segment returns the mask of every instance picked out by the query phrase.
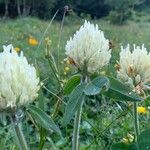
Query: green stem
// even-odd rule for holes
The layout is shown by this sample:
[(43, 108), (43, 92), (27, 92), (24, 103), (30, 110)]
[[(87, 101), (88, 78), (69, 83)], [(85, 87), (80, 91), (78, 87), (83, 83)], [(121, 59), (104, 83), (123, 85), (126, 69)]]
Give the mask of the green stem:
[(53, 73), (58, 82), (59, 84), (60, 82), (58, 76), (59, 75), (55, 72), (57, 72), (53, 66), (51, 61), (49, 57), (48, 60), (48, 62), (52, 71), (53, 71)]
[[(83, 104), (84, 102), (85, 96), (81, 97), (83, 98), (81, 104), (78, 109), (75, 115), (74, 125), (73, 129), (73, 133), (72, 146), (72, 150), (79, 150), (79, 137), (80, 123), (82, 111)], [(88, 77), (83, 75), (81, 79), (81, 83), (86, 83), (88, 78)]]
[(61, 91), (62, 90), (61, 81), (59, 79), (57, 70), (54, 69), (56, 69), (53, 65), (53, 64), (50, 59), (51, 58), (48, 58), (48, 62), (51, 69), (57, 81), (60, 86)]
[[(49, 23), (47, 27), (42, 36), (37, 48), (36, 50), (37, 52), (40, 47), (45, 36), (48, 30), (51, 26), (52, 23), (59, 11), (59, 9), (57, 9), (57, 10), (52, 18)], [(35, 54), (36, 54), (36, 53), (35, 52)]]
[(73, 141), (72, 145), (73, 143), (72, 150), (79, 150), (79, 135), (80, 123), (82, 110), (83, 102), (85, 101), (82, 101), (82, 103), (80, 107), (76, 113), (75, 118), (74, 124), (73, 139), (72, 143)]
[(16, 123), (14, 116), (12, 116), (11, 119), (15, 134), (16, 134), (16, 138), (18, 142), (20, 149), (21, 150), (28, 150), (28, 147), (25, 139), (21, 128), (21, 124)]
[(138, 106), (137, 102), (134, 102), (133, 107), (134, 123), (135, 131), (136, 140), (140, 132), (139, 125), (139, 120), (138, 116), (137, 107)]
[(60, 56), (60, 45), (62, 34), (64, 21), (65, 20), (66, 10), (64, 9), (63, 17), (62, 20), (59, 34), (58, 45), (57, 44), (58, 53), (57, 57), (58, 55), (57, 60), (58, 64), (57, 64), (59, 72), (60, 75), (60, 66), (59, 68), (60, 64), (59, 66)]
[(40, 129), (40, 139), (39, 146), (38, 150), (42, 150), (46, 139), (46, 135), (47, 133), (45, 129), (41, 128)]
[(58, 99), (55, 106), (54, 111), (52, 115), (52, 119), (53, 117), (54, 119), (57, 114), (59, 110), (61, 103), (62, 102)]

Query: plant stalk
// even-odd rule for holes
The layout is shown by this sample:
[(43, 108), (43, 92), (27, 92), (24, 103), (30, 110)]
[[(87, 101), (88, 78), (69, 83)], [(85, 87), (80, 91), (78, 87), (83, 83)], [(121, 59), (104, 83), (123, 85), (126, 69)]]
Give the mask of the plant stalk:
[[(79, 137), (80, 123), (81, 119), (82, 109), (84, 101), (85, 96), (83, 96), (82, 102), (77, 111), (75, 115), (74, 125), (73, 129), (73, 133), (72, 146), (72, 150), (79, 150)], [(83, 75), (81, 79), (81, 83), (86, 83), (87, 81), (87, 76), (85, 76)]]
[(73, 142), (72, 140), (73, 144), (72, 142), (73, 146), (72, 144), (72, 150), (79, 150), (79, 135), (80, 123), (82, 110), (83, 102), (85, 101), (83, 101), (80, 107), (76, 113), (75, 118), (74, 124), (73, 137)]
[(139, 120), (138, 116), (137, 107), (138, 106), (137, 102), (134, 102), (133, 107), (134, 123), (135, 132), (136, 140), (137, 138), (140, 133), (139, 124)]
[(58, 112), (62, 102), (58, 99), (55, 106), (54, 111), (52, 115), (52, 118), (55, 118)]
[(20, 149), (21, 150), (28, 150), (28, 147), (25, 139), (21, 128), (21, 124), (20, 123), (16, 123), (16, 118), (15, 120), (14, 116), (12, 116), (11, 119), (13, 127), (16, 137), (16, 139), (19, 145)]

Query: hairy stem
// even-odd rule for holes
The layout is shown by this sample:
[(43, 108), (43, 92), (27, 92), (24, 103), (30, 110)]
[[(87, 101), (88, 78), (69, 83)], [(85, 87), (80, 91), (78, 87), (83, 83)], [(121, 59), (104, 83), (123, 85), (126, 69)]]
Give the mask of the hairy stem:
[(85, 101), (82, 101), (82, 103), (80, 107), (77, 111), (75, 116), (74, 127), (73, 136), (73, 140), (72, 143), (73, 141), (72, 146), (72, 150), (79, 150), (79, 135), (80, 123), (82, 110), (83, 102)]
[(53, 117), (54, 119), (57, 114), (59, 110), (60, 106), (62, 102), (58, 99), (55, 106), (54, 111), (52, 115), (52, 119)]
[[(75, 115), (74, 125), (73, 129), (73, 133), (72, 146), (72, 150), (79, 150), (79, 137), (80, 123), (82, 111), (83, 104), (84, 102), (85, 96), (83, 96), (81, 100), (82, 101), (81, 104), (78, 109)], [(87, 80), (88, 78), (85, 74), (85, 77), (83, 73), (81, 80), (81, 85), (83, 83), (87, 83)]]
[(16, 123), (16, 120), (13, 115), (11, 118), (11, 120), (14, 130), (16, 137), (16, 139), (19, 145), (20, 149), (21, 150), (28, 150), (28, 147), (25, 139), (21, 128), (21, 124)]
[(136, 140), (140, 132), (139, 125), (139, 120), (138, 116), (137, 107), (138, 106), (137, 102), (134, 102), (133, 107), (134, 123), (135, 131)]

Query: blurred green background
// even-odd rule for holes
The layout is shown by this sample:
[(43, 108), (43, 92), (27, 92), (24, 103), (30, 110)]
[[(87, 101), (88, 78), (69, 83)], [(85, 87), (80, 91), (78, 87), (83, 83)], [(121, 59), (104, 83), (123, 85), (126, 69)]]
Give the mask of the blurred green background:
[[(65, 46), (66, 42), (84, 22), (85, 19), (90, 21), (91, 23), (98, 24), (99, 28), (104, 31), (106, 37), (111, 41), (113, 46), (112, 51), (112, 56), (110, 65), (106, 68), (106, 72), (102, 71), (101, 74), (107, 74), (115, 76), (115, 66), (120, 50), (121, 45), (133, 44), (140, 45), (144, 43), (146, 48), (150, 49), (150, 0), (0, 0), (0, 49), (2, 52), (2, 45), (12, 43), (16, 50), (22, 50), (30, 63), (33, 63), (37, 68), (41, 79), (48, 90), (44, 89), (41, 89), (39, 99), (35, 102), (36, 104), (40, 98), (43, 102), (45, 111), (48, 115), (52, 115), (57, 99), (54, 95), (59, 95), (59, 86), (45, 58), (45, 52), (47, 39), (51, 41), (50, 50), (51, 53), (57, 61), (60, 76), (63, 86), (64, 86), (69, 77), (74, 74), (75, 69), (69, 65), (63, 60), (66, 58), (65, 51)], [(121, 141), (128, 143), (132, 142), (134, 134), (133, 124), (132, 126), (133, 118), (131, 108), (131, 103), (117, 102), (100, 96), (92, 97), (92, 100), (87, 99), (83, 109), (84, 111), (81, 124), (80, 136), (81, 142), (81, 150), (109, 150), (112, 144)], [(64, 111), (65, 106), (62, 104), (54, 120), (60, 126), (63, 137), (61, 138), (54, 133), (49, 133), (44, 146), (43, 150), (56, 149), (69, 150), (71, 146), (72, 131), (73, 121), (65, 128), (61, 126), (61, 121)], [(13, 140), (14, 137), (8, 121), (0, 117), (0, 150), (6, 149), (13, 150), (18, 149)], [(38, 149), (39, 139), (39, 135), (35, 127), (27, 116), (27, 121), (24, 119), (24, 132), (31, 149), (35, 150)], [(139, 113), (141, 130), (150, 128), (149, 109), (150, 104), (146, 101), (138, 104), (146, 109), (146, 113)], [(52, 24), (49, 23), (57, 10), (58, 12)], [(65, 102), (68, 100), (62, 97)]]

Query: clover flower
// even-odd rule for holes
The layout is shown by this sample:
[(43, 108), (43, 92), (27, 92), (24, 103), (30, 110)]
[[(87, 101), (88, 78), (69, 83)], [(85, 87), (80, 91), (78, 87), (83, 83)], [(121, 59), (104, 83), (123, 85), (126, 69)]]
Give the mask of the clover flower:
[(26, 105), (34, 100), (38, 95), (38, 93), (37, 93), (40, 87), (39, 84), (39, 78), (37, 78), (36, 71), (33, 65), (28, 64), (28, 62), (26, 58), (21, 51), (19, 56), (18, 54), (12, 46), (13, 45), (9, 45), (7, 46), (3, 46), (4, 51), (0, 53), (0, 111), (14, 111), (19, 107)]
[(102, 68), (104, 66), (108, 64), (111, 57), (111, 51), (109, 45), (109, 40), (107, 40), (104, 36), (104, 35), (103, 31), (99, 30), (97, 24), (96, 26), (87, 21), (85, 21), (84, 25), (80, 27), (81, 28), (77, 31), (76, 32), (73, 37), (72, 36), (68, 42), (67, 40), (66, 49), (66, 55), (68, 56), (70, 63), (75, 65), (78, 69), (83, 70), (81, 71), (86, 70), (91, 73), (95, 72)]
[(150, 55), (143, 44), (141, 47), (133, 45), (133, 49), (132, 51), (129, 45), (125, 48), (121, 47), (120, 58), (119, 64), (118, 65), (117, 78), (124, 83), (128, 85), (136, 91), (137, 93), (141, 94), (145, 91), (144, 90), (150, 89), (149, 82), (150, 84)]

